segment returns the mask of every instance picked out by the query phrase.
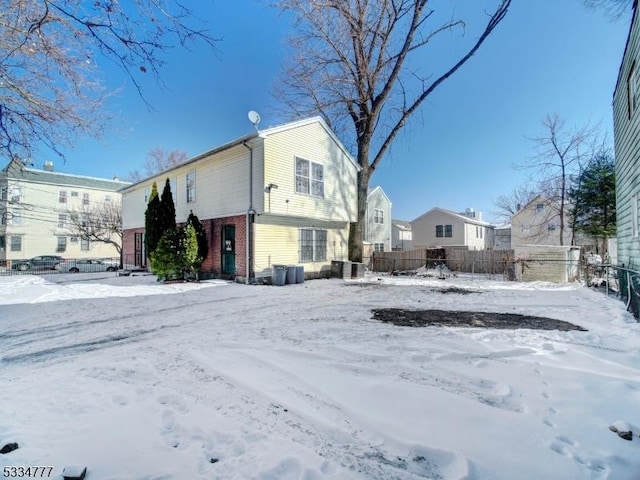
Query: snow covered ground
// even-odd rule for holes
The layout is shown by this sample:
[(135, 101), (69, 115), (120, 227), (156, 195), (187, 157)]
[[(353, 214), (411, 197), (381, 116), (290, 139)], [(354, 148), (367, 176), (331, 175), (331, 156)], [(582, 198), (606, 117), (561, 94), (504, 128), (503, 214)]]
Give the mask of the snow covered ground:
[[(501, 480), (582, 479), (639, 480), (640, 472), (640, 327), (617, 300), (579, 285), (523, 284), (455, 277), (447, 280), (369, 276), (359, 281), (319, 280), (281, 287), (239, 285), (215, 280), (196, 284), (158, 284), (153, 276), (120, 277), (90, 274), (0, 277), (0, 446), (16, 441), (21, 448), (0, 457), (0, 466), (53, 466), (52, 477), (59, 479), (64, 465), (88, 466), (87, 480), (254, 479), (258, 480), (387, 479)], [(491, 311), (541, 315), (587, 327), (588, 332), (397, 327), (372, 320), (371, 309), (385, 307)], [(625, 441), (609, 430), (611, 424), (631, 426), (634, 440)], [(472, 290), (473, 294), (442, 293), (437, 290), (451, 285)]]

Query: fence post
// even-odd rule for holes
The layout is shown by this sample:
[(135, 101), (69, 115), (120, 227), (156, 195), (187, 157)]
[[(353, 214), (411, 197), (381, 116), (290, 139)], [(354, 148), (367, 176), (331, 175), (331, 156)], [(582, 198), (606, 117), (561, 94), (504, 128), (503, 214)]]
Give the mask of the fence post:
[(629, 307), (631, 302), (631, 292), (630, 277), (630, 273), (627, 269), (627, 271), (625, 271), (627, 287), (628, 298), (627, 300), (626, 307), (627, 311)]

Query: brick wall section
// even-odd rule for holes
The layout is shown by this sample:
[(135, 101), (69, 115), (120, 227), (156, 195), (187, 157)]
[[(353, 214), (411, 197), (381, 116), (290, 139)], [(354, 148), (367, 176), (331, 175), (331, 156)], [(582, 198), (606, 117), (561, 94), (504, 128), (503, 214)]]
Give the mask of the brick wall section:
[[(224, 225), (231, 225), (235, 226), (235, 256), (236, 271), (235, 276), (246, 277), (246, 215), (239, 215), (237, 216), (212, 219), (199, 219), (205, 228), (209, 245), (209, 253), (202, 266), (202, 272), (218, 276), (222, 276), (222, 234)], [(135, 251), (135, 233), (139, 233), (144, 232), (144, 228), (137, 228), (123, 231), (123, 250), (125, 263), (133, 263)]]
[(135, 265), (135, 233), (144, 233), (144, 228), (137, 228), (135, 229), (129, 229), (123, 231), (123, 260), (126, 265)]

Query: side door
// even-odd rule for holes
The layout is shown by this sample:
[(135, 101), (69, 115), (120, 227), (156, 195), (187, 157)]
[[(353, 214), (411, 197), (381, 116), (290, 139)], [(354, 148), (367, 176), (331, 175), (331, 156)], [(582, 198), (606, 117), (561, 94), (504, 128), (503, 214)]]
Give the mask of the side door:
[(224, 225), (222, 231), (222, 243), (221, 247), (222, 271), (223, 274), (236, 274), (235, 249), (235, 225)]

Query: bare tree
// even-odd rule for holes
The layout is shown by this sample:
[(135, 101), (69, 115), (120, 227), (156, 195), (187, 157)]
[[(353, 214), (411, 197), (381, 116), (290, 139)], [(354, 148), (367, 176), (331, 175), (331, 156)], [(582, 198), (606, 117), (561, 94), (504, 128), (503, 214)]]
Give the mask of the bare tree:
[(479, 35), (464, 51), (439, 73), (421, 71), (416, 63), (419, 58), (426, 58), (433, 40), (453, 31), (464, 32), (466, 22), (451, 17), (450, 12), (438, 16), (428, 0), (274, 0), (279, 7), (293, 15), (296, 27), (291, 37), (292, 55), (282, 78), (281, 87), (276, 93), (296, 115), (306, 115), (319, 112), (333, 129), (353, 139), (358, 163), (362, 169), (358, 175), (358, 198), (357, 219), (350, 232), (350, 259), (361, 262), (368, 185), (370, 178), (402, 129), (431, 93), (472, 57), (506, 15), (512, 0), (499, 0)]
[(120, 257), (120, 262), (122, 267), (122, 241), (123, 237), (122, 220), (122, 206), (120, 202), (112, 201), (108, 202), (95, 204), (76, 211), (69, 211), (69, 225), (68, 229), (70, 235), (77, 236), (95, 242), (100, 242), (114, 246)]
[(543, 130), (541, 135), (530, 139), (534, 146), (535, 155), (525, 163), (516, 166), (532, 172), (532, 177), (538, 180), (540, 193), (557, 206), (557, 215), (559, 223), (559, 244), (564, 245), (564, 235), (568, 209), (568, 193), (572, 179), (579, 173), (581, 166), (592, 157), (596, 146), (598, 128), (589, 125), (575, 129), (571, 129), (566, 126), (566, 121), (557, 114), (545, 116), (541, 123)]
[(611, 20), (617, 20), (624, 16), (624, 14), (628, 11), (629, 7), (633, 4), (634, 0), (583, 0), (584, 5), (590, 8), (602, 10)]
[(159, 147), (149, 150), (141, 171), (137, 169), (130, 172), (127, 178), (133, 182), (141, 181), (144, 178), (149, 177), (180, 164), (188, 160), (188, 154), (183, 150), (175, 150), (167, 151)]
[(134, 0), (127, 2), (108, 0), (85, 1), (67, 0), (5, 0), (0, 11), (0, 152), (9, 157), (29, 158), (39, 147), (49, 148), (62, 157), (62, 146), (68, 146), (79, 134), (100, 135), (108, 119), (103, 103), (109, 94), (104, 87), (98, 66), (102, 57), (118, 66), (142, 97), (142, 76), (151, 73), (160, 82), (159, 72), (164, 62), (163, 55), (176, 44), (185, 47), (198, 40), (213, 46), (216, 41), (206, 30), (188, 25), (198, 22), (181, 0)]
[(514, 188), (510, 193), (501, 195), (496, 198), (493, 203), (497, 210), (493, 212), (496, 217), (505, 222), (509, 222), (513, 215), (535, 198), (537, 191), (527, 185), (521, 185)]

